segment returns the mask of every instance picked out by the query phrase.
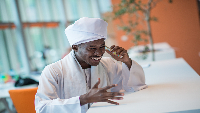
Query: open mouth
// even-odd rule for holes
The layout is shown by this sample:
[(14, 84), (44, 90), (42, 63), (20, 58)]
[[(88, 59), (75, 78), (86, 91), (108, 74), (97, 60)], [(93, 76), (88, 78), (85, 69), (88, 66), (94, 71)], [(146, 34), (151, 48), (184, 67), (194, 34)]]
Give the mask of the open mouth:
[(102, 57), (101, 56), (99, 57), (94, 57), (90, 58), (93, 59), (95, 61), (100, 61)]

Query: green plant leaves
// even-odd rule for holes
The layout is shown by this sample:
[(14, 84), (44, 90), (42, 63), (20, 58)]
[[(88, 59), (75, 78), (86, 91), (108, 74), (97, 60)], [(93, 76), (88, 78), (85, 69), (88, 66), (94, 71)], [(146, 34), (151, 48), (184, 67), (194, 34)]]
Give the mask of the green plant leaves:
[(129, 3), (134, 3), (136, 1), (134, 0), (129, 0)]
[(121, 29), (129, 33), (130, 31), (131, 33), (131, 28), (127, 26), (122, 26)]
[(121, 9), (116, 12), (115, 11), (115, 16), (120, 16), (126, 13), (127, 9), (128, 8), (121, 8)]

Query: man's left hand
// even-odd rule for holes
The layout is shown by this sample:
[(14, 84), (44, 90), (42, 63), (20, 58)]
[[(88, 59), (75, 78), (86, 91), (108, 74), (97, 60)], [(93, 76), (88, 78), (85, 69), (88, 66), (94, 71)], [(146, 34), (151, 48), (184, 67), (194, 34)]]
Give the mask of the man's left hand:
[(120, 61), (126, 64), (130, 70), (132, 64), (132, 60), (130, 59), (128, 55), (127, 50), (124, 49), (124, 48), (117, 46), (113, 45), (110, 47), (111, 51), (107, 50), (105, 51), (112, 56), (115, 60)]

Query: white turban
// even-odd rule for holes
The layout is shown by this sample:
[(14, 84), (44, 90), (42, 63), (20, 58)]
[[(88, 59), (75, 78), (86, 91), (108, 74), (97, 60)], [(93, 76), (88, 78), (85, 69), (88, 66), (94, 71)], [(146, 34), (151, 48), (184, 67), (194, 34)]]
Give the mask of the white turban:
[(75, 22), (75, 23), (69, 26), (65, 29), (65, 33), (71, 46), (73, 45), (77, 45), (82, 43), (86, 43), (87, 42), (96, 40), (104, 38), (105, 40), (107, 37), (107, 27), (108, 23), (103, 20), (98, 18), (93, 18), (83, 17), (76, 21)]

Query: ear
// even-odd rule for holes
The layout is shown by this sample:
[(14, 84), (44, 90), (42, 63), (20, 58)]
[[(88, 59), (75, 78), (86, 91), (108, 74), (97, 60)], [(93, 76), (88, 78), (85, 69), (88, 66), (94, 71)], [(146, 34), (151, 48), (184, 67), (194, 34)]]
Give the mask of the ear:
[(78, 46), (76, 45), (72, 45), (72, 49), (76, 52), (78, 51)]

